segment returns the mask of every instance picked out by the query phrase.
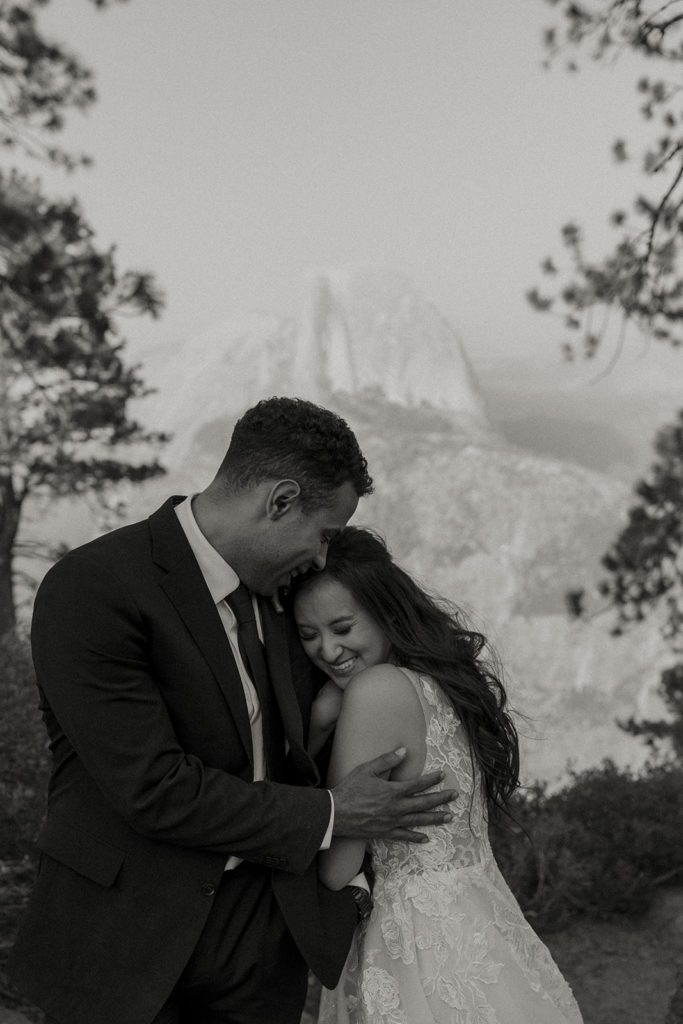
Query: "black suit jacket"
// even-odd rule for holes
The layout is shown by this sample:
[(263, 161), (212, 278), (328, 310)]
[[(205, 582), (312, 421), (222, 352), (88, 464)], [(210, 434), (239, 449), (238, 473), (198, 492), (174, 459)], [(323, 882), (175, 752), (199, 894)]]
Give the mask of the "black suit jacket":
[(151, 1019), (170, 993), (189, 958), (205, 922), (228, 855), (237, 855), (271, 872), (274, 891), (292, 933), (308, 964), (326, 986), (335, 986), (355, 927), (355, 906), (345, 893), (331, 893), (317, 883), (315, 858), (329, 821), (329, 796), (318, 787), (318, 773), (303, 747), (315, 688), (313, 675), (290, 622), (264, 601), (261, 608), (267, 656), (281, 723), (290, 745), (286, 780), (253, 783), (249, 721), (241, 682), (220, 618), (174, 511), (171, 498), (149, 520), (117, 530), (70, 552), (48, 572), (36, 596), (32, 631), (33, 655), (54, 765), (49, 790), (47, 820), (38, 840), (41, 857), (40, 872), (9, 963), (13, 982), (48, 1013), (74, 1024), (136, 1024)]

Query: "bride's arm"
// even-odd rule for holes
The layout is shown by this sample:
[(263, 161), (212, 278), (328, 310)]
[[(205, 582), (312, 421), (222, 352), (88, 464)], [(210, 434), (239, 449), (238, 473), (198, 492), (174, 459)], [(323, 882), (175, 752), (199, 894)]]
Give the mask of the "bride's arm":
[[(414, 710), (414, 704), (404, 696), (407, 683), (404, 675), (396, 667), (389, 665), (378, 665), (363, 671), (351, 681), (343, 693), (342, 705), (337, 724), (328, 773), (327, 784), (331, 789), (357, 766), (372, 759), (385, 751), (408, 745), (413, 733), (408, 720)], [(360, 871), (365, 851), (365, 841), (335, 836), (329, 849), (319, 855), (319, 877), (328, 888), (340, 889), (350, 882)]]
[(318, 754), (335, 727), (341, 708), (343, 691), (330, 680), (327, 680), (315, 698), (312, 706), (308, 745), (308, 752), (314, 757)]

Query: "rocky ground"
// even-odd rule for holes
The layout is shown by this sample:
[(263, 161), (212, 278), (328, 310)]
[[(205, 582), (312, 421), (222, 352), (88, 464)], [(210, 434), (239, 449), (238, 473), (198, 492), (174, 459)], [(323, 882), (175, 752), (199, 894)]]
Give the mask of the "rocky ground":
[[(683, 980), (683, 888), (661, 891), (650, 911), (641, 920), (624, 922), (604, 922), (580, 921), (563, 931), (543, 936), (563, 972), (571, 984), (583, 1013), (585, 1024), (683, 1024), (683, 1000), (676, 1011), (670, 1012), (670, 1004), (678, 983)], [(0, 971), (0, 1024), (41, 1024), (41, 1015), (32, 1008), (25, 1005), (10, 988)], [(317, 989), (311, 986), (308, 1004), (301, 1024), (314, 1024)], [(5, 937), (0, 943), (6, 949), (9, 940)]]

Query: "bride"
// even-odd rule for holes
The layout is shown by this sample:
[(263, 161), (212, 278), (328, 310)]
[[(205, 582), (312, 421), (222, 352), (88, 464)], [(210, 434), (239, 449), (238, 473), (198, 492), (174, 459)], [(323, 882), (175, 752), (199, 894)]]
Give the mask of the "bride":
[[(322, 992), (319, 1024), (581, 1024), (582, 1018), (572, 993), (544, 944), (528, 924), (494, 860), (487, 833), (488, 815), (503, 809), (518, 785), (518, 744), (503, 685), (482, 655), (486, 638), (465, 628), (458, 610), (429, 596), (394, 562), (382, 541), (369, 531), (347, 526), (330, 542), (325, 569), (299, 581), (294, 596), (294, 611), (304, 651), (329, 677), (314, 704), (311, 747), (317, 750), (335, 730), (327, 782), (332, 786), (357, 765), (388, 749), (404, 747), (408, 754), (391, 777), (404, 778), (424, 771), (443, 770), (446, 785), (459, 791), (450, 822), (427, 828), (424, 843), (377, 840), (368, 845), (374, 879), (371, 911), (359, 927), (337, 989)], [(357, 879), (367, 850), (362, 841), (335, 837), (329, 850), (320, 855), (320, 879), (336, 890)]]

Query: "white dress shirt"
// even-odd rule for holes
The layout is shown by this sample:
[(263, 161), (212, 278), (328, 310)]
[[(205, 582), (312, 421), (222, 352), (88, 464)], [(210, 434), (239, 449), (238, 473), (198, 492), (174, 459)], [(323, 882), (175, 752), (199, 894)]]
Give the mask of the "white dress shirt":
[[(176, 515), (196, 559), (224, 627), (241, 680), (249, 716), (253, 752), (254, 782), (266, 779), (266, 768), (261, 711), (257, 690), (244, 665), (239, 649), (237, 635), (237, 623), (233, 612), (225, 598), (239, 587), (240, 580), (235, 572), (210, 543), (201, 531), (192, 512), (193, 494), (175, 506)], [(334, 819), (334, 802), (330, 792), (331, 812), (329, 824), (320, 849), (328, 849), (331, 842)], [(257, 602), (252, 598), (259, 637), (263, 641), (262, 627)], [(230, 870), (241, 863), (241, 859), (231, 855), (226, 863), (225, 870)]]

